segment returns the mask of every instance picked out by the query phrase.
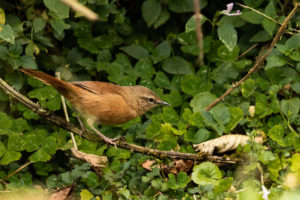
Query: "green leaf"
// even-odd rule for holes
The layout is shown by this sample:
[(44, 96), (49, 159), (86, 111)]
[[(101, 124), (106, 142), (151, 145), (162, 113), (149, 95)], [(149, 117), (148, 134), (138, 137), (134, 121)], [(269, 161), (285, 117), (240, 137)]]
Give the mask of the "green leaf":
[(228, 123), (227, 123), (225, 127), (225, 131), (223, 132), (228, 133), (235, 128), (240, 121), (244, 118), (244, 114), (243, 110), (239, 107), (229, 107), (228, 109), (230, 113), (230, 119)]
[(202, 92), (204, 93), (200, 93), (193, 98), (190, 104), (193, 109), (193, 112), (199, 112), (203, 110), (204, 109), (215, 100), (217, 99), (216, 96), (208, 92)]
[(12, 135), (8, 138), (7, 150), (8, 149), (10, 151), (22, 151), (24, 148), (24, 142), (18, 134), (14, 134)]
[(80, 47), (84, 49), (89, 51), (89, 52), (93, 54), (97, 54), (99, 50), (98, 49), (97, 45), (96, 44), (93, 40), (93, 38), (78, 38), (77, 41)]
[(237, 33), (235, 29), (232, 24), (224, 23), (220, 25), (217, 30), (219, 39), (220, 39), (230, 52), (231, 51), (232, 51), (237, 44)]
[(249, 41), (252, 42), (264, 42), (272, 39), (272, 37), (267, 31), (263, 30), (264, 31), (261, 31), (257, 33), (253, 36), (251, 37)]
[(155, 72), (155, 70), (150, 59), (148, 58), (144, 58), (140, 60), (139, 60), (134, 67), (133, 72), (134, 75), (138, 77), (140, 77), (144, 79), (151, 79), (153, 75)]
[(168, 78), (164, 72), (158, 71), (156, 74), (156, 75), (153, 82), (157, 85), (156, 86), (160, 87), (161, 88), (170, 88), (170, 82)]
[(65, 4), (59, 0), (43, 0), (44, 3), (47, 8), (52, 11), (57, 15), (58, 15), (58, 17), (62, 19), (70, 17), (69, 16), (69, 6)]
[(222, 177), (222, 173), (218, 167), (214, 164), (210, 162), (204, 162), (199, 165), (195, 165), (193, 169), (193, 172), (191, 178), (196, 184), (201, 185), (206, 185), (210, 184), (214, 185), (218, 185), (219, 181)]
[(298, 94), (300, 94), (300, 82), (298, 81), (296, 82), (294, 82), (291, 86), (292, 89)]
[(270, 129), (269, 128), (268, 135), (272, 140), (276, 142), (281, 146), (286, 146), (285, 143), (283, 136), (284, 138), (284, 130), (282, 126), (280, 125), (275, 125), (275, 126)]
[(65, 23), (63, 19), (51, 19), (50, 22), (51, 26), (58, 34), (59, 35), (63, 34), (63, 31), (70, 28), (72, 26), (70, 25)]
[(174, 124), (178, 123), (179, 117), (177, 113), (174, 109), (175, 108), (169, 107), (163, 107), (162, 119), (164, 122), (168, 122)]
[(10, 151), (6, 151), (6, 152), (2, 158), (0, 162), (2, 165), (6, 165), (12, 162), (20, 159), (21, 158), (21, 154), (20, 152)]
[(0, 157), (2, 157), (2, 155), (6, 152), (6, 148), (4, 144), (0, 141)]
[(94, 199), (94, 198), (93, 194), (88, 191), (87, 189), (83, 189), (80, 193), (81, 200), (89, 200)]
[(142, 5), (141, 9), (143, 18), (146, 22), (148, 27), (150, 27), (158, 18), (161, 12), (161, 7), (160, 3), (155, 0), (146, 0)]
[(33, 20), (33, 25), (34, 33), (36, 33), (44, 29), (46, 25), (46, 21), (42, 18), (40, 17), (38, 17)]
[(181, 81), (181, 87), (182, 91), (188, 94), (195, 96), (197, 94), (203, 89), (202, 80), (196, 76), (191, 74), (187, 74), (189, 75), (185, 75)]
[(40, 146), (42, 142), (39, 138), (35, 133), (31, 133), (29, 134), (25, 134), (23, 137), (24, 145), (24, 149), (28, 152), (32, 152), (39, 149)]
[(193, 66), (187, 61), (181, 57), (176, 56), (166, 59), (163, 63), (163, 70), (171, 74), (189, 74), (193, 73)]
[(0, 112), (0, 120), (1, 118), (0, 123), (1, 130), (2, 129), (9, 129), (11, 128), (13, 123), (11, 119), (3, 112)]
[(211, 109), (210, 112), (215, 120), (220, 124), (223, 124), (224, 125), (228, 123), (230, 119), (230, 113), (228, 109), (223, 103), (219, 103), (219, 104)]
[(300, 47), (300, 34), (295, 34), (297, 35), (294, 35), (287, 40), (285, 44), (288, 50), (289, 49), (290, 51), (296, 48)]
[(265, 70), (268, 70), (269, 68), (282, 66), (288, 63), (287, 62), (287, 61), (285, 57), (283, 56), (277, 55), (273, 55), (275, 56), (268, 56), (267, 59), (267, 64), (265, 68)]
[(169, 57), (171, 52), (171, 47), (169, 42), (167, 41), (165, 41), (159, 44), (159, 45), (155, 47), (153, 54), (151, 57), (154, 63), (157, 63)]
[[(196, 29), (196, 15), (194, 15), (186, 22), (185, 27), (185, 32), (195, 31)], [(201, 15), (200, 22), (200, 26), (204, 24), (206, 22), (207, 18), (203, 15)]]
[(281, 109), (285, 116), (287, 116), (292, 123), (298, 116), (299, 111), (300, 107), (300, 99), (298, 98), (293, 98), (288, 100), (285, 99), (280, 102), (280, 105)]
[(267, 33), (271, 36), (272, 36), (274, 31), (276, 27), (276, 23), (266, 18), (265, 18), (262, 23), (262, 24), (264, 28), (266, 32), (267, 30)]
[(179, 92), (175, 90), (171, 90), (170, 94), (165, 95), (163, 99), (165, 101), (171, 105), (172, 107), (176, 107), (181, 106), (182, 102), (182, 98), (180, 93)]
[(145, 58), (149, 56), (149, 54), (148, 50), (143, 47), (139, 45), (129, 45), (131, 46), (126, 46), (119, 48), (123, 51), (130, 56), (131, 56), (136, 59), (141, 59)]
[(29, 160), (33, 162), (37, 162), (41, 161), (42, 162), (46, 162), (50, 160), (51, 158), (51, 156), (42, 150), (39, 150), (37, 151), (30, 156), (29, 155)]
[(167, 22), (170, 17), (170, 12), (168, 11), (169, 10), (163, 7), (157, 20), (154, 22), (153, 27), (156, 29), (162, 25)]
[(194, 144), (198, 144), (200, 143), (208, 140), (211, 134), (207, 129), (203, 128), (200, 129), (196, 132), (191, 131), (191, 130), (190, 128), (186, 134), (184, 134), (184, 140), (186, 141), (190, 141)]
[(31, 57), (27, 55), (23, 55), (20, 59), (20, 65), (25, 68), (33, 69), (37, 69), (37, 65), (35, 60)]
[(1, 25), (0, 23), (0, 39), (1, 39), (10, 43), (13, 44), (15, 43), (15, 38), (14, 33), (12, 28), (9, 24), (5, 25)]
[(212, 73), (212, 77), (211, 78), (217, 82), (219, 84), (223, 84), (228, 81), (231, 80), (235, 79), (239, 74), (239, 73), (235, 67), (234, 67), (232, 63), (228, 62), (223, 62), (223, 63), (219, 65), (216, 69), (214, 69)]
[(172, 189), (175, 190), (177, 190), (181, 188), (185, 188), (187, 185), (191, 180), (186, 174), (185, 172), (179, 172), (177, 175), (177, 179), (176, 181), (175, 175), (170, 173), (168, 176), (169, 176), (169, 178), (167, 182), (167, 186)]
[(247, 21), (253, 24), (261, 24), (263, 19), (265, 18), (261, 15), (253, 11), (244, 11), (246, 12), (241, 12), (243, 13), (239, 16), (246, 21)]
[(7, 60), (9, 57), (9, 52), (6, 46), (0, 46), (0, 59), (5, 60)]
[(241, 92), (244, 98), (248, 98), (249, 96), (253, 94), (253, 93), (256, 88), (255, 84), (255, 80), (254, 80), (250, 78), (248, 79), (244, 82), (242, 83), (241, 88)]

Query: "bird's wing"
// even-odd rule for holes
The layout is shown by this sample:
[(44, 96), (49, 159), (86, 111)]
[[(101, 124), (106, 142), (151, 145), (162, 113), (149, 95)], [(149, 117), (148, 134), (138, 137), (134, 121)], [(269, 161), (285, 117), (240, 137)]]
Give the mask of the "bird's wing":
[(123, 95), (121, 93), (122, 87), (111, 83), (102, 82), (94, 81), (78, 81), (76, 82), (72, 82), (72, 84), (74, 84), (76, 86), (86, 90), (94, 94), (100, 95), (112, 93), (111, 94)]

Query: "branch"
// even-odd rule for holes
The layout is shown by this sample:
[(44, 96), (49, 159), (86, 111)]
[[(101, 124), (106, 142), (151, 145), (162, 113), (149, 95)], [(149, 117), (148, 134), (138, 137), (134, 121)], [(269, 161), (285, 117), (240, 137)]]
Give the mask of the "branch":
[[(66, 130), (82, 136), (91, 141), (95, 141), (98, 142), (103, 140), (98, 136), (92, 132), (87, 130), (83, 132), (79, 128), (72, 124), (68, 122), (63, 118), (56, 115), (52, 112), (48, 110), (44, 109), (39, 105), (31, 101), (31, 100), (19, 93), (10, 86), (2, 79), (0, 77), (0, 87), (10, 96), (26, 106), (30, 109), (38, 114), (47, 120), (60, 127)], [(229, 159), (221, 157), (215, 156), (207, 156), (203, 154), (182, 153), (178, 152), (168, 151), (162, 151), (148, 148), (128, 143), (122, 140), (118, 140), (116, 145), (117, 147), (135, 152), (152, 156), (162, 159), (166, 158), (179, 159), (194, 160), (201, 161), (208, 160), (215, 163), (223, 165), (228, 164), (235, 164), (240, 160), (236, 159)]]
[(203, 46), (203, 37), (202, 28), (200, 22), (201, 16), (200, 9), (199, 0), (194, 0), (195, 19), (196, 23), (196, 30), (197, 38), (198, 42), (199, 52), (198, 58), (200, 66), (203, 66), (204, 64)]
[(266, 58), (270, 53), (273, 48), (284, 32), (288, 24), (292, 17), (295, 13), (299, 5), (299, 3), (297, 3), (293, 9), (286, 18), (282, 24), (269, 47), (264, 55), (257, 59), (257, 60), (253, 66), (249, 71), (241, 80), (236, 83), (222, 95), (216, 100), (208, 106), (207, 106), (205, 110), (208, 111), (210, 110), (221, 101), (224, 100), (227, 95), (228, 95), (235, 89), (240, 85), (255, 71), (261, 66)]

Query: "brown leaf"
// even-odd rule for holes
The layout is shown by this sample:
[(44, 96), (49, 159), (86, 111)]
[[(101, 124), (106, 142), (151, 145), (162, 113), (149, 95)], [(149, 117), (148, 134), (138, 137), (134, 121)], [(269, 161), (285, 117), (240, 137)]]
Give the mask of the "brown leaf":
[(75, 148), (71, 148), (71, 153), (72, 151), (73, 156), (79, 159), (87, 162), (91, 164), (91, 165), (95, 170), (98, 175), (100, 174), (102, 169), (106, 166), (108, 160), (106, 156), (100, 156), (92, 154), (88, 154), (80, 151), (76, 151), (76, 149)]
[(70, 199), (70, 192), (72, 188), (73, 187), (68, 187), (66, 188), (57, 190), (50, 195), (49, 200), (65, 200)]
[[(194, 145), (195, 150), (208, 155), (212, 155), (215, 149), (216, 151), (217, 149), (217, 153), (223, 153), (227, 151), (231, 151), (234, 150), (240, 145), (244, 146), (247, 142), (249, 140), (249, 136), (245, 135), (225, 135), (218, 138), (213, 139), (199, 144)], [(264, 142), (263, 141), (263, 137), (260, 136), (255, 138), (255, 142), (260, 143)]]

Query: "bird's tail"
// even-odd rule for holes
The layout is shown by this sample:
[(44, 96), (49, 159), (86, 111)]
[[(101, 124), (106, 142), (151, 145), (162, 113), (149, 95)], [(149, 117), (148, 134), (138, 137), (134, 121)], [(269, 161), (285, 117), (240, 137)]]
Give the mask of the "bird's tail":
[(60, 80), (54, 77), (42, 72), (30, 69), (20, 68), (19, 70), (24, 73), (37, 79), (48, 85), (50, 85), (54, 87), (59, 93), (65, 97), (70, 100), (74, 95), (75, 90), (73, 89), (77, 86), (75, 86), (72, 84), (62, 80)]

